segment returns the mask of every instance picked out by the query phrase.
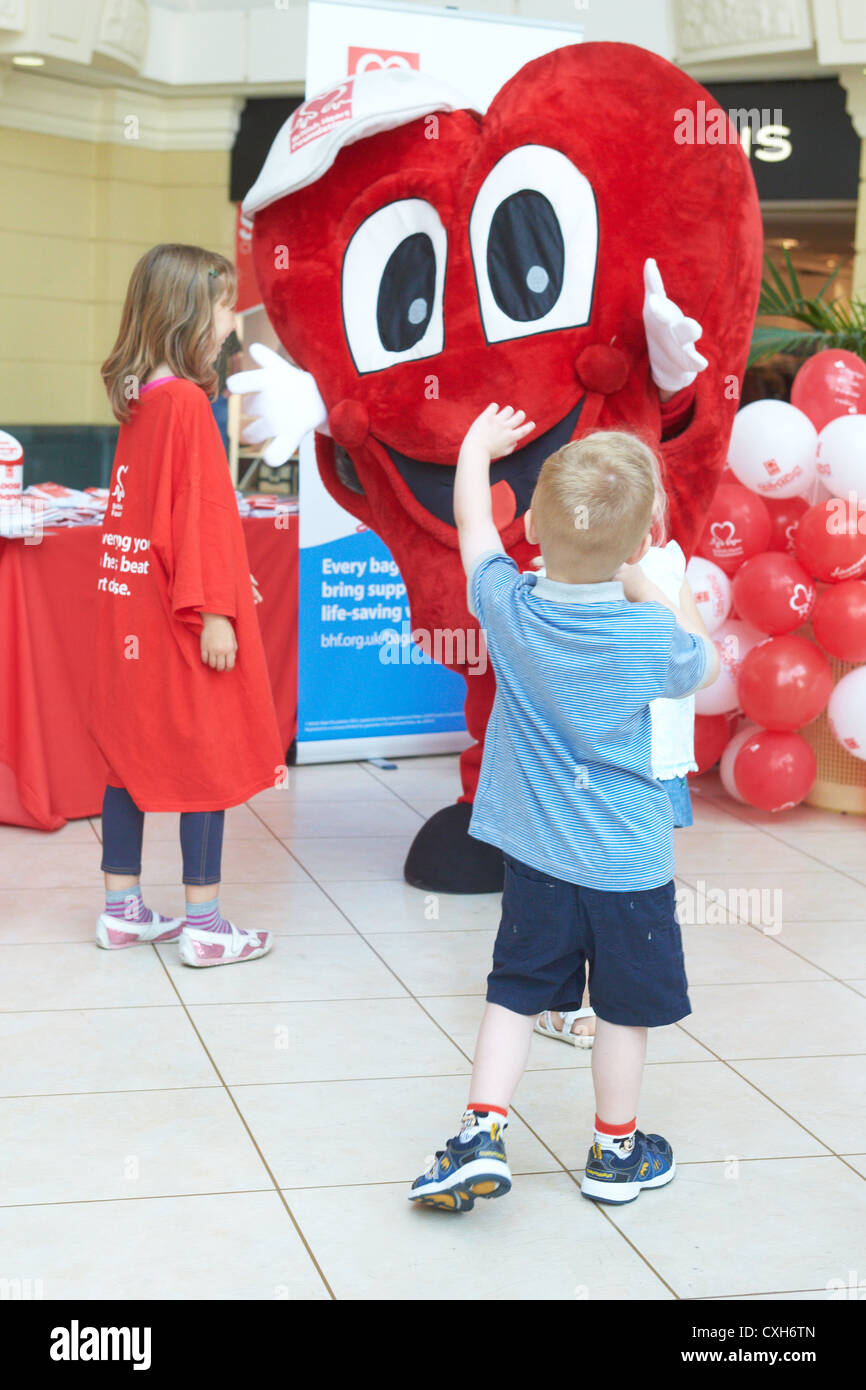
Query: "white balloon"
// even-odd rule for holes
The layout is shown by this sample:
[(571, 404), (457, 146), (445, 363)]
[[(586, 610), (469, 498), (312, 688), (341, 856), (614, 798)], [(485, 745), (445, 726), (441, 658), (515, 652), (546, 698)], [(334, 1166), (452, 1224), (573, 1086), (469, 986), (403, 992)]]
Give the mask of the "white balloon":
[(728, 455), (729, 464), (736, 477), (744, 486), (766, 498), (785, 498), (805, 494), (815, 477), (817, 462), (816, 458), (817, 430), (804, 413), (787, 402), (767, 399), (755, 401), (735, 414)]
[(727, 619), (713, 635), (713, 640), (719, 653), (721, 664), (720, 673), (713, 683), (699, 690), (695, 697), (695, 709), (698, 714), (714, 714), (727, 713), (738, 708), (737, 678), (741, 662), (753, 647), (766, 639), (767, 635), (749, 623), (738, 619)]
[(818, 438), (817, 471), (821, 480), (835, 497), (847, 500), (850, 493), (854, 493), (858, 498), (866, 498), (866, 415), (849, 415), (839, 417), (825, 426)]
[(828, 719), (831, 730), (838, 742), (856, 758), (866, 761), (866, 664), (843, 676), (832, 692), (828, 705)]
[(748, 721), (731, 739), (725, 748), (722, 754), (719, 767), (720, 779), (728, 795), (743, 804), (748, 804), (738, 790), (734, 776), (734, 764), (739, 751), (755, 731), (760, 730), (761, 726), (753, 721)]
[(732, 602), (731, 582), (723, 570), (713, 562), (700, 556), (693, 556), (686, 567), (686, 577), (692, 590), (696, 605), (709, 633), (715, 633), (728, 616)]

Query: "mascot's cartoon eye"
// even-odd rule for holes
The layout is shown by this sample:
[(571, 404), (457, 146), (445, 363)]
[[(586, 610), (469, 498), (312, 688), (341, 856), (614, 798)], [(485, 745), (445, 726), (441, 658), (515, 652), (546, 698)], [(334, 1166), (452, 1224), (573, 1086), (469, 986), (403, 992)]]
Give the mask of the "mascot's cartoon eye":
[(358, 373), (382, 370), (398, 362), (433, 356), (442, 351), (444, 336), (442, 304), (447, 246), (446, 232), (434, 207), (423, 199), (404, 199), (386, 205), (372, 214), (355, 231), (345, 251), (342, 272), (342, 302), (346, 338)]
[(561, 293), (565, 257), (562, 233), (553, 206), (544, 195), (534, 190), (524, 189), (509, 196), (499, 204), (491, 220), (487, 244), (487, 272), (493, 296), (499, 308), (511, 319), (526, 322), (539, 319), (549, 312)]
[(433, 244), (428, 234), (419, 232), (404, 238), (390, 256), (381, 277), (377, 303), (377, 326), (380, 340), (389, 351), (406, 352), (422, 339), (431, 317), (435, 290), (436, 261)]
[(479, 189), (469, 219), (469, 233), (482, 321), (488, 342), (499, 341), (588, 323), (591, 315), (598, 246), (598, 218), (594, 192), (588, 180), (564, 154), (545, 146), (527, 144), (509, 152), (494, 166)]

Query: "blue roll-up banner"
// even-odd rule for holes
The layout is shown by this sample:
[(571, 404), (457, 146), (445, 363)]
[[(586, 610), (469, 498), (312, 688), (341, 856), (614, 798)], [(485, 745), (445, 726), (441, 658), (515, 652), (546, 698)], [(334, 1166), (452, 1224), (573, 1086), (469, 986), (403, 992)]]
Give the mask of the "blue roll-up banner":
[(313, 434), (302, 440), (300, 452), (300, 513), (297, 761), (304, 763), (405, 754), (455, 752), (469, 745), (464, 716), (465, 681), (459, 675), (430, 660), (412, 640), (410, 614), (403, 579), (384, 542), (336, 503), (321, 483), (314, 455)]

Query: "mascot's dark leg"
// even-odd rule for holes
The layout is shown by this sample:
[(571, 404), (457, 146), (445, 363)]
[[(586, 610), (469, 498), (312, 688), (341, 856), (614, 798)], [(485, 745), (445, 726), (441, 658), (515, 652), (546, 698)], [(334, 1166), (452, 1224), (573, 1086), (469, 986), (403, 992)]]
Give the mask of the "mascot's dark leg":
[(429, 891), (463, 894), (502, 891), (504, 875), (503, 859), (500, 850), (468, 835), (468, 828), (472, 810), (471, 803), (460, 801), (435, 813), (419, 831), (411, 847), (404, 866), (404, 877), (410, 885)]
[(502, 854), (496, 847), (471, 837), (468, 832), (473, 800), (478, 780), (484, 737), (495, 691), (495, 678), (489, 665), (484, 675), (468, 675), (465, 710), (468, 733), (477, 741), (461, 754), (461, 777), (463, 793), (459, 801), (435, 813), (419, 831), (410, 849), (404, 868), (405, 879), (411, 885), (428, 891), (464, 894), (503, 891), (504, 869)]

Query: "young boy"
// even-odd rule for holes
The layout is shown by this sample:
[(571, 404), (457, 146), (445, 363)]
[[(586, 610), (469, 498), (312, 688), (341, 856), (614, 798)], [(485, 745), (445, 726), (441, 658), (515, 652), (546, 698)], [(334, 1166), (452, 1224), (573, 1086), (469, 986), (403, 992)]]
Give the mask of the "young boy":
[(651, 773), (649, 701), (685, 697), (717, 677), (718, 656), (699, 619), (680, 613), (637, 565), (649, 545), (657, 476), (653, 454), (639, 439), (619, 432), (598, 433), (560, 448), (543, 466), (525, 521), (527, 540), (541, 547), (547, 577), (521, 573), (503, 548), (490, 511), (490, 460), (510, 453), (534, 427), (520, 411), (491, 405), (472, 424), (461, 446), (455, 479), (454, 508), (471, 609), (484, 630), (497, 685), (470, 829), (473, 836), (501, 847), (506, 861), (502, 912), (462, 1128), (411, 1187), (410, 1200), (451, 1210), (469, 1210), (477, 1197), (503, 1196), (512, 1186), (503, 1139), (512, 1095), (523, 1072), (536, 1017), (554, 999), (581, 992), (587, 959), (591, 1002), (598, 1018), (592, 1064), (596, 1106), (595, 1131), (580, 1191), (591, 1200), (620, 1204), (671, 1181), (676, 1171), (671, 1146), (658, 1135), (637, 1131), (636, 1114), (649, 1028), (674, 1023), (690, 1012), (673, 880), (673, 815), (667, 794)]

